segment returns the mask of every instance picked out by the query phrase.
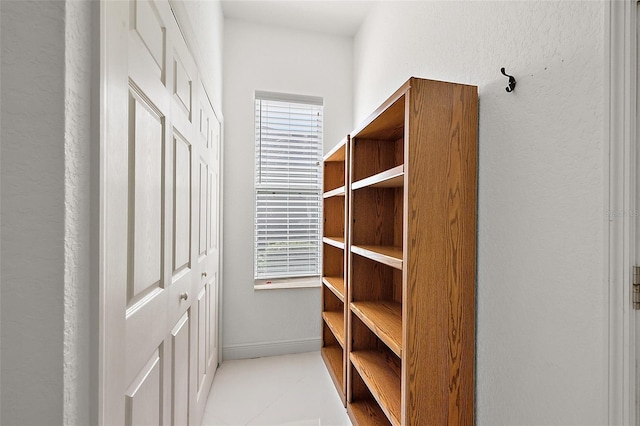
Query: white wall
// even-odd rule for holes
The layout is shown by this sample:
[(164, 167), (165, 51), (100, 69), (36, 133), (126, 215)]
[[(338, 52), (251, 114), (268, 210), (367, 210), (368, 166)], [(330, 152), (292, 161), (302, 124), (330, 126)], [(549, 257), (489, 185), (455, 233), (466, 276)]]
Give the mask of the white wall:
[(1, 305), (2, 360), (1, 407), (3, 424), (20, 425), (63, 424), (63, 334), (65, 258), (64, 245), (65, 226), (64, 203), (65, 171), (64, 167), (65, 97), (64, 88), (65, 2), (6, 2), (0, 3), (2, 10), (1, 88), (2, 130), (1, 178), (2, 212), (2, 290)]
[[(478, 425), (549, 424), (606, 424), (607, 385), (604, 328), (607, 320), (603, 266), (604, 247), (603, 226), (604, 52), (604, 2), (460, 2), (382, 2), (372, 11), (356, 36), (354, 51), (355, 117), (360, 121), (411, 75), (478, 85), (480, 94), (477, 331), (477, 421)], [(514, 94), (504, 92), (508, 80), (499, 73), (502, 66), (518, 80)]]
[(254, 143), (254, 90), (260, 90), (319, 96), (323, 97), (325, 102), (324, 131), (325, 151), (347, 135), (352, 125), (352, 42), (350, 38), (321, 35), (309, 32), (281, 29), (233, 20), (225, 20), (223, 65), (224, 81), (225, 148), (224, 191), (224, 226), (223, 355), (226, 359), (318, 349), (320, 338), (320, 288), (253, 291)]

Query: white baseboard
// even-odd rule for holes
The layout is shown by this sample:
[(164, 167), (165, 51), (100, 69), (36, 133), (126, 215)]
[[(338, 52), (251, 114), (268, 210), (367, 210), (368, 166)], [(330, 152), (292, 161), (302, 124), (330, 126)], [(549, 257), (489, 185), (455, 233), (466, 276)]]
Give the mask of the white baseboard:
[(321, 338), (311, 338), (305, 339), (285, 341), (267, 342), (231, 345), (223, 346), (222, 355), (223, 360), (245, 359), (298, 353), (318, 351), (321, 349)]

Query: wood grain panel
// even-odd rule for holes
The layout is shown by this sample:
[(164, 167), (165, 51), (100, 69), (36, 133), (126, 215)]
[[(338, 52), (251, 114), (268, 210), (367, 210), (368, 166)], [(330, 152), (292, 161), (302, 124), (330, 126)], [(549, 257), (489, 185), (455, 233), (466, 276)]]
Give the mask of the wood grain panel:
[(172, 425), (187, 425), (189, 416), (189, 347), (190, 343), (189, 334), (189, 328), (190, 310), (188, 310), (178, 321), (171, 331), (171, 370), (172, 390), (171, 394), (172, 408)]
[(353, 402), (349, 406), (349, 415), (352, 421), (355, 426), (389, 426), (391, 424), (377, 402), (373, 400), (360, 400)]
[(355, 351), (350, 354), (350, 359), (353, 365), (377, 402), (379, 403), (380, 407), (392, 424), (398, 426), (400, 425), (401, 407), (400, 402), (401, 390), (400, 369), (393, 357), (382, 352), (374, 351)]
[(326, 154), (325, 154), (323, 159), (325, 163), (330, 162), (346, 162), (346, 157), (348, 141), (349, 137), (348, 136), (343, 139), (337, 144)]
[(345, 191), (346, 191), (344, 186), (343, 186), (330, 191), (328, 191), (323, 193), (323, 197), (324, 199), (328, 199), (334, 197), (344, 197), (345, 195)]
[(344, 303), (330, 288), (323, 284), (322, 290), (323, 304), (323, 311), (331, 311), (343, 313), (345, 309), (344, 308)]
[(352, 190), (355, 190), (367, 187), (382, 188), (393, 188), (402, 187), (404, 184), (404, 168), (402, 164), (397, 166), (356, 182), (352, 183)]
[(132, 2), (133, 16), (132, 22), (135, 29), (157, 65), (160, 69), (164, 68), (165, 35), (165, 31), (158, 16), (158, 13), (154, 5), (148, 0), (138, 0)]
[(401, 357), (402, 353), (402, 306), (398, 303), (387, 301), (379, 301), (373, 302), (369, 301), (351, 302), (351, 309), (369, 329), (389, 347), (397, 356)]
[(382, 344), (372, 331), (350, 310), (348, 313), (350, 319), (351, 347), (351, 351), (366, 350), (377, 350)]
[(191, 255), (191, 199), (192, 188), (191, 187), (191, 174), (192, 154), (191, 145), (181, 137), (174, 135), (174, 171), (173, 175), (174, 213), (174, 221), (173, 226), (174, 230), (173, 241), (173, 269), (174, 273), (181, 271), (184, 267), (190, 267)]
[(352, 245), (351, 248), (352, 253), (356, 254), (397, 269), (402, 269), (403, 261), (403, 253), (401, 247), (387, 246), (357, 245)]
[(163, 187), (164, 171), (163, 162), (164, 120), (153, 107), (133, 94), (130, 99), (130, 139), (129, 154), (131, 169), (129, 189), (129, 201), (130, 205), (129, 218), (129, 231), (130, 247), (133, 254), (129, 259), (129, 284), (128, 292), (129, 300), (160, 285), (162, 276), (163, 226)]
[(364, 188), (356, 191), (352, 191), (352, 210), (351, 215), (352, 219), (351, 223), (352, 231), (352, 244), (357, 245), (368, 245), (391, 246), (402, 236), (400, 235), (396, 236), (397, 231), (403, 229), (397, 227), (395, 223), (398, 216), (398, 212), (402, 213), (402, 205), (397, 205), (396, 189), (392, 188)]
[(344, 399), (345, 389), (343, 379), (343, 350), (338, 346), (324, 346), (321, 350), (321, 355), (326, 365), (332, 379), (344, 403)]
[(144, 425), (161, 425), (162, 399), (161, 368), (161, 351), (156, 349), (149, 360), (130, 385), (125, 394), (125, 425), (129, 426)]
[(344, 197), (334, 197), (332, 198), (324, 199), (323, 207), (324, 213), (324, 231), (323, 235), (330, 237), (338, 237), (344, 240), (345, 232), (345, 201)]
[(331, 245), (327, 244), (323, 244), (323, 273), (328, 276), (337, 276), (344, 277), (344, 265), (343, 256), (344, 250), (339, 249)]
[(383, 111), (373, 117), (369, 123), (364, 126), (361, 130), (357, 130), (352, 134), (352, 138), (365, 139), (392, 140), (400, 138), (404, 134), (405, 114), (405, 100), (404, 95), (398, 97), (390, 106), (382, 105)]
[(328, 237), (323, 237), (323, 243), (327, 244), (339, 249), (344, 249), (344, 238), (341, 236), (329, 236), (331, 237), (326, 236)]
[[(473, 424), (474, 384), (476, 216), (477, 106), (477, 91), (476, 87), (412, 79), (411, 84), (407, 134), (408, 144), (405, 153), (405, 171), (408, 175), (406, 246), (405, 255), (408, 260), (406, 267), (405, 299), (403, 316), (406, 320), (404, 335), (405, 352), (403, 378), (405, 382), (403, 419), (406, 424)], [(424, 368), (424, 359), (429, 360), (429, 368)]]
[(338, 297), (340, 301), (344, 303), (345, 299), (345, 292), (344, 277), (332, 277), (326, 276), (322, 278), (322, 280), (324, 285), (334, 294)]
[(344, 348), (345, 342), (344, 317), (343, 311), (338, 312), (326, 311), (322, 312), (322, 316), (325, 322), (334, 335), (338, 343)]
[(403, 146), (403, 139), (381, 140), (358, 138), (354, 138), (352, 144), (352, 158), (351, 162), (352, 172), (352, 182), (356, 182), (370, 177), (403, 164), (403, 160), (396, 157), (397, 145)]
[(345, 185), (345, 162), (324, 162), (324, 192), (330, 191)]
[(351, 300), (356, 301), (369, 300), (367, 301), (384, 300), (393, 300), (393, 269), (386, 265), (379, 263), (358, 255), (351, 254)]

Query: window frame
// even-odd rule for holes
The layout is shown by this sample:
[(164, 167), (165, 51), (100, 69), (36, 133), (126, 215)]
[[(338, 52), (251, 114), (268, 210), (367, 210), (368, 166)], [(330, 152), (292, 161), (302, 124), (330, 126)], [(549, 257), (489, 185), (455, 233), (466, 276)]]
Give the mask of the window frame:
[[(254, 205), (253, 256), (254, 290), (321, 287), (322, 281), (322, 233), (323, 225), (322, 220), (323, 192), (323, 170), (322, 166), (323, 150), (324, 116), (324, 101), (322, 97), (311, 96), (272, 92), (261, 91), (255, 90), (254, 95), (254, 194)], [(290, 185), (288, 180), (284, 186), (265, 184), (261, 187), (259, 180), (260, 155), (259, 150), (260, 137), (258, 133), (261, 126), (258, 110), (258, 101), (267, 101), (309, 105), (311, 107), (320, 107), (320, 128), (317, 146), (317, 156), (318, 178), (316, 188), (308, 187), (302, 189), (311, 193), (317, 192), (319, 200), (317, 215), (318, 219), (317, 237), (318, 251), (318, 266), (317, 273), (274, 277), (270, 278), (259, 276), (258, 269), (258, 214), (259, 192), (265, 190), (280, 191), (283, 195), (297, 188)]]

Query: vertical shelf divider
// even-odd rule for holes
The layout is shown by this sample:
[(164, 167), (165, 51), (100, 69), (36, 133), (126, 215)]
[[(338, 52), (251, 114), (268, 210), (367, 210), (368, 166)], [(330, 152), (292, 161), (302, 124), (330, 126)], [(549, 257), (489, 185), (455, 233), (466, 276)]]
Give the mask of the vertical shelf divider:
[(346, 406), (346, 385), (347, 346), (349, 339), (347, 320), (348, 300), (347, 258), (348, 230), (347, 222), (348, 202), (350, 196), (348, 175), (349, 161), (349, 137), (347, 136), (324, 156), (323, 233), (323, 257), (322, 302), (323, 331), (322, 356), (344, 405)]

